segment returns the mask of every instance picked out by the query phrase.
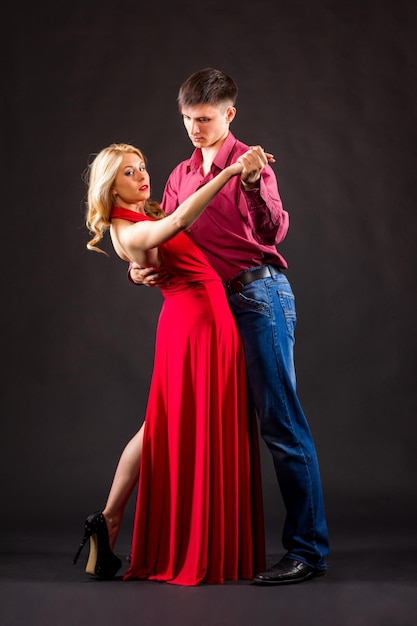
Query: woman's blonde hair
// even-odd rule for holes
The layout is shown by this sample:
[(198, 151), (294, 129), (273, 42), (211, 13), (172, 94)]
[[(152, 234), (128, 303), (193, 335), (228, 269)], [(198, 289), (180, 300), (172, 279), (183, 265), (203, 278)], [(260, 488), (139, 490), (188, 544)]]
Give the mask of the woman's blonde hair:
[[(100, 151), (89, 166), (85, 174), (85, 178), (88, 188), (87, 196), (86, 225), (93, 238), (87, 243), (87, 249), (107, 254), (97, 246), (110, 226), (111, 222), (110, 217), (111, 211), (114, 201), (112, 190), (116, 176), (124, 154), (129, 153), (135, 154), (145, 163), (145, 158), (139, 149), (130, 144), (120, 143), (114, 143)], [(165, 213), (157, 202), (146, 200), (145, 205), (145, 214), (156, 219), (164, 218)]]

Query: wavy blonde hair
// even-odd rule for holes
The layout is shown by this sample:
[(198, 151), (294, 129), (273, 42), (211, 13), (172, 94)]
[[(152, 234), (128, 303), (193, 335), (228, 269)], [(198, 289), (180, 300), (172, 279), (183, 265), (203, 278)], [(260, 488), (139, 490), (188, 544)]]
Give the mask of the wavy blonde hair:
[[(109, 228), (111, 223), (110, 216), (112, 207), (114, 203), (113, 199), (112, 190), (116, 176), (124, 154), (129, 153), (135, 154), (146, 163), (145, 158), (139, 149), (130, 144), (120, 143), (114, 143), (100, 151), (88, 167), (84, 177), (88, 187), (86, 207), (86, 226), (93, 238), (86, 245), (89, 250), (107, 254), (96, 245), (101, 241), (105, 233)], [(158, 220), (166, 216), (158, 202), (147, 200), (145, 204), (145, 214)]]

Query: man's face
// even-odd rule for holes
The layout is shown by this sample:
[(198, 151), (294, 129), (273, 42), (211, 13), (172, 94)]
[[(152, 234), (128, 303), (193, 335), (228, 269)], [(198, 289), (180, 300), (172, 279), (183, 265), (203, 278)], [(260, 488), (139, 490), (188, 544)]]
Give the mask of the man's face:
[(236, 113), (236, 109), (228, 103), (223, 103), (216, 105), (204, 104), (195, 106), (183, 107), (181, 111), (185, 127), (191, 141), (196, 148), (208, 148), (216, 146), (217, 143), (222, 143), (228, 134), (230, 122), (234, 119)]

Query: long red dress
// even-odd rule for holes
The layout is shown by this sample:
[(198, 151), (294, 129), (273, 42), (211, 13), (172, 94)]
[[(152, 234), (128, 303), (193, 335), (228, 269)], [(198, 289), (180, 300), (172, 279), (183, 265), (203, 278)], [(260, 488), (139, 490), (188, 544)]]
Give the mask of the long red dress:
[[(176, 276), (170, 286), (162, 289), (164, 300), (157, 327), (154, 366), (145, 418), (145, 429), (133, 535), (131, 564), (123, 579), (148, 579), (184, 585), (196, 585), (200, 583), (222, 583), (226, 580), (250, 579), (265, 567), (265, 552), (262, 495), (256, 419), (248, 404), (243, 346), (220, 279), (203, 254), (184, 232), (159, 247), (163, 266)], [(114, 206), (111, 215), (134, 222), (153, 218)]]

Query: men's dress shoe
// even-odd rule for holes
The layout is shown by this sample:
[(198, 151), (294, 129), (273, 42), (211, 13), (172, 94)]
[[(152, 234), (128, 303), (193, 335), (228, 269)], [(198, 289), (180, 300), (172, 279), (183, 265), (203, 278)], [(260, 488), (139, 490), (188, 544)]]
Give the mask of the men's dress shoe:
[(305, 581), (314, 577), (323, 576), (326, 574), (326, 570), (321, 570), (313, 568), (311, 566), (289, 557), (283, 557), (279, 562), (263, 572), (256, 575), (253, 580), (254, 584), (267, 585), (273, 585), (297, 583)]

